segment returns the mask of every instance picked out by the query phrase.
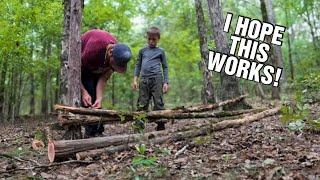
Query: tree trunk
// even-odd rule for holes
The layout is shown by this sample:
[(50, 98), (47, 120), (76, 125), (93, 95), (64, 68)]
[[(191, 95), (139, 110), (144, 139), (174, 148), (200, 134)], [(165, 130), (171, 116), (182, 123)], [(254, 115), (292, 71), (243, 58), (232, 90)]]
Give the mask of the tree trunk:
[(25, 86), (25, 82), (24, 84), (25, 80), (24, 82), (25, 74), (21, 72), (23, 71), (20, 68), (19, 75), (19, 84), (18, 93), (16, 106), (15, 117), (20, 116), (20, 112), (22, 100), (24, 92)]
[[(275, 17), (273, 9), (271, 0), (260, 0), (261, 6), (261, 10), (263, 21), (268, 22), (274, 25), (276, 24)], [(267, 41), (271, 46), (270, 54), (271, 52), (270, 60), (271, 58), (271, 64), (275, 67), (279, 67), (283, 68), (283, 60), (282, 56), (281, 47), (276, 45), (272, 45), (271, 42), (271, 37), (269, 36), (267, 37)], [(272, 86), (272, 99), (280, 99), (280, 82), (279, 85), (276, 87)], [(282, 76), (280, 79), (285, 79), (285, 74), (283, 71)], [(274, 74), (273, 77), (275, 76)]]
[(14, 115), (15, 115), (16, 106), (16, 102), (17, 86), (17, 74), (16, 67), (12, 67), (11, 72), (11, 83), (9, 87), (10, 95), (8, 101), (8, 106), (9, 104), (8, 111), (8, 115), (10, 119), (11, 122), (13, 123), (15, 119)]
[(30, 77), (30, 95), (29, 108), (30, 106), (29, 114), (34, 117), (35, 115), (35, 85), (34, 81), (35, 81), (33, 72), (31, 72)]
[(205, 23), (201, 0), (195, 0), (195, 6), (197, 18), (197, 23), (199, 38), (200, 49), (201, 57), (201, 69), (203, 77), (203, 84), (202, 91), (201, 95), (203, 104), (211, 103), (215, 103), (214, 89), (212, 81), (212, 72), (208, 70), (208, 55), (207, 40), (206, 35), (207, 29)]
[[(49, 72), (48, 71), (44, 71), (41, 78), (42, 78), (42, 90), (41, 107), (41, 114), (45, 116), (44, 117), (46, 120), (48, 116), (48, 83), (49, 79), (47, 79), (48, 77)], [(49, 61), (48, 54), (49, 45), (51, 42), (47, 40), (49, 39), (45, 39), (43, 43), (43, 59), (48, 62), (45, 63), (49, 64), (48, 59)], [(46, 69), (49, 69), (47, 64)]]
[(67, 95), (68, 99), (68, 104), (73, 106), (76, 107), (80, 107), (81, 105), (81, 95), (80, 97), (81, 92), (80, 88), (81, 82), (81, 60), (80, 62), (81, 56), (81, 38), (80, 31), (81, 27), (82, 9), (82, 5), (81, 0), (71, 0), (70, 19), (70, 29), (69, 44), (68, 71), (68, 91)]
[[(292, 54), (291, 39), (289, 31), (288, 32), (287, 40), (288, 44), (288, 57), (290, 72), (292, 82), (294, 79), (294, 68), (293, 63)], [(290, 24), (289, 23), (288, 11), (285, 7), (285, 13), (286, 25), (289, 29)]]
[[(30, 107), (29, 112), (29, 113), (33, 118), (35, 115), (35, 80), (34, 73), (31, 71), (29, 75), (30, 83), (30, 89), (28, 90), (30, 90), (29, 94), (30, 92), (29, 109)], [(34, 45), (32, 42), (30, 49), (30, 59), (33, 60), (34, 50)], [(32, 32), (34, 32), (33, 30)]]
[(4, 58), (1, 64), (0, 63), (1, 68), (0, 85), (0, 122), (3, 121), (4, 121), (5, 115), (4, 117), (5, 109), (5, 82), (7, 70), (7, 59)]
[[(317, 48), (317, 39), (315, 34), (314, 25), (311, 20), (310, 16), (310, 12), (309, 11), (308, 6), (304, 9), (306, 9), (306, 17), (307, 15), (306, 21), (307, 19), (307, 24), (309, 25), (311, 37), (312, 37), (312, 41), (315, 51)], [(305, 1), (304, 2), (305, 4)]]
[(67, 87), (68, 79), (68, 57), (69, 49), (70, 23), (70, 0), (65, 0), (63, 1), (64, 7), (64, 20), (62, 37), (61, 44), (62, 45), (61, 58), (60, 85), (60, 93), (59, 91), (60, 97), (60, 103), (64, 104), (68, 104), (67, 97), (68, 85)]
[[(70, 15), (69, 30), (68, 35), (69, 33), (68, 45), (69, 45), (67, 53), (68, 53), (67, 72), (67, 81), (66, 104), (75, 107), (81, 107), (81, 92), (80, 88), (81, 82), (81, 37), (80, 32), (81, 28), (82, 8), (82, 0), (70, 0)], [(81, 126), (69, 126), (67, 131), (64, 137), (70, 139), (78, 139), (82, 137), (81, 132)], [(68, 9), (68, 7), (65, 8)]]
[[(167, 141), (178, 141), (194, 137), (206, 135), (216, 131), (222, 130), (227, 128), (236, 127), (256, 121), (268, 116), (276, 114), (280, 110), (280, 106), (275, 108), (271, 109), (240, 119), (232, 120), (228, 120), (216, 123), (196, 129), (193, 127), (188, 130), (181, 132), (177, 132), (159, 131), (151, 133), (139, 134), (124, 135), (120, 135), (87, 139), (66, 141), (53, 141), (49, 142), (48, 147), (48, 157), (51, 163), (57, 158), (62, 157), (67, 157), (75, 153), (104, 147), (113, 146), (124, 145), (129, 144), (135, 142), (146, 141), (148, 140), (152, 142), (161, 143)], [(120, 148), (123, 150), (124, 148)]]
[[(51, 82), (52, 78), (52, 70), (53, 69), (49, 68), (46, 75), (47, 83), (46, 95), (47, 99), (47, 114), (51, 112), (52, 109), (50, 109), (51, 105), (49, 105), (54, 103), (52, 101), (51, 103), (51, 99), (52, 83), (51, 85), (52, 81)], [(52, 38), (49, 37), (48, 41), (47, 50), (46, 58), (48, 63), (51, 64), (52, 45)], [(46, 118), (47, 120), (47, 117)]]
[(266, 97), (261, 84), (260, 83), (256, 83), (256, 90), (258, 94), (258, 95), (261, 99), (265, 99)]
[[(222, 9), (220, 4), (220, 0), (207, 0), (209, 9), (210, 19), (213, 26), (213, 33), (216, 47), (217, 51), (223, 53), (228, 54), (229, 52), (229, 48), (227, 44), (227, 40), (225, 32), (223, 32), (223, 27), (224, 21), (222, 15)], [(241, 95), (240, 89), (239, 82), (236, 76), (231, 76), (227, 75), (224, 71), (221, 71), (220, 75), (222, 88), (221, 93), (222, 97), (221, 98), (222, 100), (231, 99), (235, 97), (237, 97)], [(243, 101), (239, 102), (239, 103), (229, 107), (225, 107), (227, 109), (247, 108), (249, 106)]]
[(53, 97), (54, 95), (54, 101), (53, 101), (54, 103), (52, 105), (52, 109), (54, 109), (54, 106), (53, 108), (54, 104), (60, 103), (59, 102), (59, 95), (60, 91), (59, 93), (60, 89), (57, 87), (59, 87), (60, 79), (60, 72), (58, 71), (56, 71), (56, 79), (55, 84), (56, 82), (55, 86), (54, 93)]

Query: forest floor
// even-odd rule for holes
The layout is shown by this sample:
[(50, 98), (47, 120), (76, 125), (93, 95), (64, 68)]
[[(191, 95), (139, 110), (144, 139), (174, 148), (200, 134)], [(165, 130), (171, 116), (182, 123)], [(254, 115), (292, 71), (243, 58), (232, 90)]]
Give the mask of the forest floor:
[[(157, 145), (146, 146), (147, 155), (144, 156), (145, 165), (134, 163), (133, 159), (139, 157), (137, 150), (127, 151), (103, 156), (98, 160), (89, 159), (89, 163), (70, 163), (57, 166), (36, 168), (40, 165), (49, 165), (46, 149), (36, 151), (32, 149), (31, 144), (39, 129), (43, 129), (46, 123), (29, 120), (12, 125), (0, 126), (0, 152), (19, 158), (11, 158), (0, 156), (0, 179), (25, 179), (29, 178), (36, 179), (159, 179), (252, 179), (320, 179), (320, 133), (315, 131), (306, 129), (301, 132), (289, 130), (279, 119), (279, 115), (265, 118), (247, 125), (236, 128), (230, 128), (219, 131), (204, 137), (195, 138), (188, 141), (182, 141)], [(127, 124), (106, 126), (106, 135), (127, 133), (131, 125)], [(172, 124), (167, 124), (168, 128), (176, 128), (194, 123), (194, 120), (176, 122)], [(311, 115), (316, 118), (320, 118), (320, 103), (311, 105)], [(155, 125), (151, 123), (147, 125), (146, 131), (152, 131)], [(186, 149), (180, 154), (175, 156), (176, 152), (182, 149)]]

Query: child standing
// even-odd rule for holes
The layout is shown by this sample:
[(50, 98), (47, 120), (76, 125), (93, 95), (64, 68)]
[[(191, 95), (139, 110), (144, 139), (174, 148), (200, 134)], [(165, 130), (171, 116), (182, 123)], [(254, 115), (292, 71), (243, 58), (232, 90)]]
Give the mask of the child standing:
[[(139, 111), (144, 110), (144, 111), (148, 110), (149, 104), (150, 99), (153, 98), (154, 106), (153, 110), (164, 110), (163, 93), (167, 92), (169, 88), (168, 79), (168, 69), (167, 62), (164, 50), (156, 46), (160, 39), (160, 32), (159, 28), (155, 27), (150, 27), (147, 32), (147, 38), (148, 46), (140, 50), (138, 56), (137, 62), (135, 67), (133, 85), (133, 89), (135, 90), (139, 87), (139, 98), (137, 104), (137, 108)], [(138, 87), (138, 79), (139, 75), (141, 76), (139, 85)]]

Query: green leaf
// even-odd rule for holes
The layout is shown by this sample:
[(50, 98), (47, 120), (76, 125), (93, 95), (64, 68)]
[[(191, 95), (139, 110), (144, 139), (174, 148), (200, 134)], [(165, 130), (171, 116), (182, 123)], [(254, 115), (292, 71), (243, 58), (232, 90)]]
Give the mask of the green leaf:
[(146, 148), (145, 144), (140, 144), (142, 145), (136, 145), (135, 147), (138, 152), (142, 155), (144, 155), (146, 152)]
[(132, 161), (132, 164), (135, 166), (148, 166), (155, 165), (157, 160), (157, 157), (153, 156), (151, 157), (147, 157), (149, 158), (143, 157), (134, 157)]
[(305, 123), (301, 120), (297, 120), (297, 121), (289, 123), (288, 128), (293, 131), (302, 131), (304, 129), (305, 125)]

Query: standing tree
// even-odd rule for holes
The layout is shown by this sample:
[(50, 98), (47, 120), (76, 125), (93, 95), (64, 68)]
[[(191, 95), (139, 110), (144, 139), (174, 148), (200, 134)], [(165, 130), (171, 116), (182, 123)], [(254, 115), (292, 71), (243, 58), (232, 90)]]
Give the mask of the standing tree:
[(69, 42), (69, 38), (70, 18), (70, 0), (64, 0), (64, 19), (62, 37), (61, 43), (62, 47), (61, 56), (61, 60), (60, 85), (60, 103), (64, 104), (68, 104), (67, 98), (67, 94), (68, 88), (67, 89), (68, 74), (67, 76), (68, 68), (68, 62)]
[[(291, 38), (291, 34), (288, 30), (287, 40), (288, 46), (288, 59), (289, 63), (290, 75), (292, 82), (294, 79), (294, 70), (292, 54), (293, 54), (292, 51), (292, 47), (291, 42), (292, 44)], [(285, 14), (286, 27), (292, 26), (291, 25), (289, 22), (289, 18), (291, 18), (290, 13), (290, 9), (292, 8), (288, 7), (286, 7), (284, 8)]]
[[(229, 53), (229, 49), (225, 32), (223, 32), (223, 24), (224, 22), (222, 14), (222, 9), (219, 0), (207, 0), (208, 4), (210, 17), (213, 27), (213, 32), (216, 48), (219, 52), (227, 54)], [(222, 91), (221, 89), (222, 95), (222, 100), (232, 99), (241, 95), (238, 79), (234, 76), (230, 76), (225, 73), (226, 72), (221, 71), (220, 75), (221, 81)], [(227, 108), (231, 109), (240, 108), (247, 108), (248, 106), (244, 101), (244, 99), (237, 104)]]
[[(80, 35), (82, 12), (82, 0), (64, 0), (64, 30), (62, 42), (62, 56), (61, 54), (62, 62), (61, 76), (62, 80), (61, 95), (63, 103), (72, 106), (79, 107), (81, 104), (81, 94), (80, 89), (81, 81), (80, 83), (81, 71), (81, 39)], [(69, 126), (64, 138), (72, 139), (76, 139), (81, 138), (81, 130), (80, 126)]]
[[(260, 0), (261, 6), (261, 11), (263, 19), (263, 21), (268, 22), (274, 25), (276, 24), (275, 17), (273, 10), (272, 4), (271, 0)], [(271, 57), (271, 62), (274, 67), (283, 67), (283, 59), (282, 57), (281, 46), (271, 45), (271, 51), (270, 49), (271, 54), (270, 59)], [(276, 87), (272, 86), (272, 99), (280, 99), (280, 85)], [(267, 41), (270, 45), (271, 42), (271, 36), (267, 37)], [(284, 77), (284, 72), (283, 75)]]
[(215, 103), (214, 90), (213, 84), (212, 81), (212, 72), (208, 70), (208, 55), (207, 40), (206, 35), (207, 29), (205, 25), (204, 15), (201, 0), (195, 0), (195, 7), (197, 18), (197, 23), (199, 38), (200, 47), (201, 59), (201, 69), (203, 77), (203, 84), (201, 96), (203, 104), (211, 103)]

